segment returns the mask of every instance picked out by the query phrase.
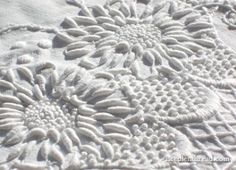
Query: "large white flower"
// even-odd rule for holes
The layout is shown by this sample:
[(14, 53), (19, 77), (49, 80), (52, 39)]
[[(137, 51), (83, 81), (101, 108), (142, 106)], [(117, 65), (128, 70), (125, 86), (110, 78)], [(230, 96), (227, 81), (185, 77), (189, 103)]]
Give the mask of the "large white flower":
[(204, 11), (200, 10), (195, 10), (184, 6), (184, 3), (170, 2), (164, 2), (153, 5), (147, 4), (144, 11), (140, 12), (137, 10), (138, 4), (136, 1), (127, 2), (122, 0), (116, 0), (114, 1), (107, 1), (104, 6), (95, 5), (89, 8), (82, 3), (76, 3), (80, 8), (79, 15), (71, 18), (67, 17), (64, 22), (70, 27), (63, 33), (58, 33), (57, 37), (63, 40), (68, 44), (65, 51), (65, 58), (69, 60), (77, 59), (79, 65), (88, 69), (107, 69), (115, 67), (123, 67), (130, 68), (134, 75), (141, 78), (149, 76), (155, 73), (164, 66), (170, 68), (176, 71), (184, 70), (188, 60), (199, 52), (209, 48), (214, 50), (215, 46), (214, 40), (215, 34), (212, 24)]
[[(80, 7), (79, 15), (72, 18), (67, 17), (64, 22), (70, 27), (63, 32), (57, 32), (57, 37), (68, 43), (65, 52), (66, 60), (78, 60), (79, 66), (92, 70), (93, 76), (83, 69), (76, 68), (58, 69), (51, 63), (47, 62), (37, 64), (33, 67), (29, 61), (33, 59), (25, 55), (18, 58), (16, 64), (12, 68), (1, 70), (0, 92), (0, 131), (5, 134), (1, 143), (3, 152), (7, 150), (6, 160), (0, 162), (8, 164), (5, 168), (30, 169), (46, 169), (50, 167), (64, 169), (97, 169), (106, 167), (107, 169), (122, 168), (130, 169), (138, 166), (142, 169), (153, 169), (168, 168), (171, 164), (165, 160), (169, 157), (178, 156), (189, 154), (191, 145), (186, 137), (165, 123), (174, 125), (200, 121), (211, 116), (220, 105), (219, 97), (211, 90), (203, 85), (199, 81), (209, 85), (215, 85), (226, 86), (220, 80), (225, 79), (229, 75), (234, 78), (234, 67), (227, 72), (225, 67), (229, 66), (228, 58), (232, 67), (235, 63), (232, 51), (222, 49), (222, 44), (215, 40), (215, 32), (206, 11), (187, 8), (184, 3), (168, 2), (158, 3), (154, 6), (147, 4), (144, 11), (140, 12), (135, 8), (139, 6), (136, 1), (126, 2), (122, 0), (108, 1), (104, 6), (93, 6), (89, 8), (82, 3), (73, 2)], [(227, 60), (221, 61), (225, 68), (221, 68), (219, 77), (213, 75), (219, 66), (212, 70), (212, 65), (216, 64), (215, 54), (227, 55)], [(234, 85), (231, 80), (227, 85)], [(213, 77), (216, 81), (206, 79)], [(149, 77), (144, 80), (138, 79)]]
[[(96, 128), (104, 128), (105, 124), (101, 126), (91, 115), (97, 112), (92, 106), (86, 102), (86, 98), (93, 92), (98, 95), (103, 91), (95, 91), (97, 86), (103, 85), (96, 80), (93, 81), (94, 84), (87, 88), (87, 83), (91, 80), (91, 76), (84, 71), (71, 68), (65, 69), (62, 74), (58, 74), (56, 70), (48, 69), (45, 64), (40, 65), (34, 69), (22, 66), (1, 71), (2, 77), (0, 81), (1, 92), (0, 97), (1, 104), (0, 113), (0, 130), (5, 131), (6, 135), (1, 143), (5, 147), (15, 146), (6, 159), (6, 162), (13, 159), (28, 160), (33, 155), (47, 161), (51, 160), (61, 165), (64, 161), (63, 152), (69, 153), (78, 151), (78, 158), (81, 156), (82, 152), (94, 154), (98, 159), (102, 159), (102, 155), (96, 155), (99, 151), (93, 149), (91, 143), (103, 146), (104, 140), (110, 140), (110, 137), (105, 135), (106, 132), (96, 130)], [(28, 144), (35, 140), (39, 142), (39, 151), (28, 148)], [(25, 166), (24, 163), (17, 163), (12, 165), (21, 168)], [(105, 97), (111, 93), (111, 89), (109, 94), (102, 94), (101, 98)], [(130, 138), (129, 134), (123, 137)], [(112, 122), (116, 125), (116, 119)], [(123, 125), (117, 125), (126, 129)], [(19, 152), (15, 153), (15, 148)], [(37, 146), (34, 142), (33, 147)], [(61, 149), (62, 146), (65, 150)], [(75, 147), (78, 147), (80, 151)]]
[[(172, 155), (189, 154), (188, 150), (182, 148), (183, 144), (188, 148), (192, 146), (187, 139), (179, 132), (171, 128), (166, 124), (156, 119), (144, 118), (139, 120), (131, 116), (135, 116), (138, 109), (133, 107), (129, 100), (126, 100), (127, 96), (123, 94), (123, 87), (121, 88), (120, 83), (114, 80), (114, 75), (110, 73), (100, 72), (96, 73), (94, 77), (87, 73), (84, 69), (72, 68), (54, 70), (42, 66), (41, 69), (32, 67), (20, 66), (1, 71), (1, 77), (0, 84), (1, 90), (0, 99), (1, 103), (0, 114), (0, 131), (5, 134), (1, 143), (3, 150), (8, 150), (6, 155), (1, 158), (1, 164), (6, 163), (4, 166), (8, 168), (29, 169), (38, 168), (38, 169), (53, 168), (59, 167), (63, 169), (70, 168), (81, 168), (117, 167), (132, 168), (137, 160), (140, 165), (153, 167), (162, 165), (169, 166), (169, 163), (165, 161), (165, 158)], [(152, 152), (145, 152), (152, 148)], [(147, 159), (153, 160), (151, 164)], [(157, 158), (153, 155), (159, 155)]]

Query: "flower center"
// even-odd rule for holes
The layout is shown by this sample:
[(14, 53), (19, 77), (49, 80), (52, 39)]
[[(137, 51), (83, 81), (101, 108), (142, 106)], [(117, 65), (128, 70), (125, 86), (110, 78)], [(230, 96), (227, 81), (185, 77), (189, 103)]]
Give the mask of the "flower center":
[(70, 112), (68, 107), (66, 104), (61, 106), (58, 102), (42, 101), (40, 101), (32, 105), (29, 105), (25, 110), (24, 118), (25, 120), (25, 124), (30, 128), (38, 127), (42, 127), (46, 128), (55, 127), (58, 129), (62, 129), (69, 126), (73, 126), (75, 118), (76, 112), (77, 114), (77, 109), (70, 109)]
[(118, 30), (116, 34), (120, 41), (127, 41), (131, 44), (133, 45), (138, 43), (139, 44), (143, 46), (145, 48), (150, 48), (154, 47), (157, 42), (158, 44), (161, 38), (161, 33), (160, 29), (156, 26), (152, 24), (130, 24), (122, 27)]

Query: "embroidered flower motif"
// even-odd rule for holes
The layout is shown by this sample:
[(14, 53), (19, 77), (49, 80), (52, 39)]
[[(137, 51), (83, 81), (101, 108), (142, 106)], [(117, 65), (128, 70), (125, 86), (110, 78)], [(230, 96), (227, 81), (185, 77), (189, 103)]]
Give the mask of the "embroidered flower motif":
[[(66, 60), (77, 60), (80, 67), (57, 70), (55, 65), (49, 62), (38, 63), (32, 66), (32, 58), (28, 55), (19, 56), (14, 67), (1, 70), (1, 76), (0, 85), (1, 89), (0, 100), (1, 104), (0, 113), (0, 131), (5, 133), (6, 135), (1, 143), (2, 147), (9, 149), (9, 154), (2, 163), (9, 163), (6, 168), (29, 169), (44, 169), (57, 166), (62, 169), (110, 168), (132, 168), (136, 166), (143, 168), (154, 169), (167, 168), (171, 166), (166, 160), (173, 156), (190, 156), (191, 144), (183, 134), (169, 126), (199, 121), (211, 117), (220, 106), (220, 99), (207, 85), (214, 85), (220, 87), (228, 87), (234, 85), (234, 68), (226, 70), (228, 66), (233, 67), (235, 63), (232, 50), (226, 49), (220, 44), (206, 11), (186, 7), (185, 3), (169, 2), (158, 3), (153, 6), (147, 3), (144, 10), (140, 12), (136, 9), (138, 5), (136, 1), (127, 2), (123, 0), (110, 0), (103, 6), (96, 5), (89, 8), (82, 3), (72, 2), (80, 8), (79, 15), (72, 18), (66, 16), (65, 21), (68, 27), (64, 32), (53, 30), (57, 37), (67, 43), (65, 54)], [(48, 48), (50, 44), (40, 43), (39, 48)], [(221, 59), (225, 54), (228, 59)], [(39, 163), (39, 158), (46, 162)], [(219, 56), (222, 61), (214, 56)], [(92, 70), (89, 74), (86, 70)], [(32, 162), (34, 158), (36, 163)]]
[[(186, 141), (186, 145), (191, 146), (182, 134), (168, 127), (168, 125), (156, 119), (150, 122), (149, 117), (139, 120), (133, 120), (132, 116), (136, 116), (138, 109), (133, 107), (129, 100), (123, 100), (124, 95), (119, 83), (114, 80), (114, 75), (110, 73), (100, 72), (95, 74), (96, 79), (83, 69), (73, 68), (68, 68), (60, 73), (55, 69), (44, 69), (30, 68), (23, 66), (3, 70), (1, 72), (2, 78), (0, 81), (1, 93), (0, 98), (1, 102), (0, 115), (0, 131), (6, 133), (5, 137), (1, 143), (4, 148), (9, 148), (9, 154), (5, 160), (9, 167), (22, 169), (26, 167), (30, 168), (34, 167), (45, 168), (54, 164), (64, 168), (73, 166), (77, 168), (95, 167), (102, 163), (105, 166), (131, 166), (132, 164), (123, 164), (122, 158), (129, 158), (131, 162), (137, 159), (129, 156), (133, 148), (123, 148), (131, 143), (135, 139), (137, 147), (140, 147), (140, 152), (144, 152), (143, 147), (147, 149), (142, 142), (144, 142), (143, 135), (153, 136), (155, 143), (162, 140), (163, 146), (156, 148), (152, 143), (146, 144), (155, 149), (156, 154), (160, 154), (160, 160), (173, 153), (178, 154), (181, 146), (177, 139), (181, 138), (181, 141)], [(145, 125), (159, 127), (152, 131), (148, 130)], [(42, 163), (38, 163), (38, 157), (46, 162)], [(163, 131), (159, 136), (158, 128)], [(136, 152), (131, 154), (138, 155), (138, 148)], [(187, 154), (187, 150), (181, 153)], [(30, 158), (31, 163), (27, 163)], [(144, 134), (140, 136), (140, 132)]]
[[(122, 0), (109, 1), (103, 6), (94, 5), (90, 8), (86, 7), (83, 3), (77, 4), (80, 8), (79, 15), (71, 18), (66, 17), (65, 22), (69, 27), (64, 33), (58, 33), (57, 37), (68, 43), (65, 52), (65, 59), (78, 59), (79, 65), (88, 69), (93, 69), (102, 66), (108, 69), (115, 67), (123, 67), (130, 68), (135, 76), (143, 78), (157, 73), (160, 67), (165, 66), (176, 71), (181, 71), (185, 69), (188, 59), (193, 57), (198, 52), (203, 51), (209, 48), (215, 49), (215, 41), (212, 39), (216, 36), (212, 25), (204, 12), (182, 7), (174, 2), (165, 2), (152, 5), (147, 4), (145, 9), (141, 14), (137, 9), (137, 4), (134, 0), (129, 3)], [(204, 37), (201, 35), (207, 35)]]
[[(102, 85), (102, 83), (97, 84), (98, 80), (92, 81), (96, 84), (89, 86), (92, 88), (87, 87), (87, 82), (91, 81), (91, 77), (86, 71), (70, 68), (64, 70), (62, 74), (58, 74), (56, 70), (42, 68), (45, 66), (43, 62), (40, 68), (30, 69), (24, 66), (2, 70), (2, 78), (0, 81), (1, 92), (0, 97), (1, 104), (0, 113), (0, 130), (7, 132), (1, 144), (5, 147), (14, 146), (19, 147), (19, 152), (12, 158), (11, 152), (6, 161), (17, 158), (21, 160), (26, 159), (31, 152), (26, 145), (34, 140), (39, 141), (41, 145), (38, 154), (45, 160), (51, 159), (59, 164), (64, 162), (64, 156), (61, 149), (51, 144), (56, 144), (65, 148), (64, 152), (69, 153), (77, 151), (73, 146), (78, 146), (82, 151), (95, 154), (97, 159), (102, 159), (102, 156), (97, 149), (93, 149), (89, 143), (100, 145), (104, 143), (103, 138), (108, 141), (114, 138), (103, 130), (99, 131), (95, 128), (111, 128), (115, 125), (128, 131), (124, 137), (130, 138), (129, 130), (115, 120), (110, 124), (108, 119), (107, 124), (101, 126), (95, 118), (91, 117), (93, 114), (97, 118), (95, 113), (100, 112), (83, 100), (90, 93), (94, 92), (103, 99), (112, 92), (105, 94), (101, 94), (103, 89), (96, 91), (96, 85)], [(25, 163), (15, 165), (20, 168)]]

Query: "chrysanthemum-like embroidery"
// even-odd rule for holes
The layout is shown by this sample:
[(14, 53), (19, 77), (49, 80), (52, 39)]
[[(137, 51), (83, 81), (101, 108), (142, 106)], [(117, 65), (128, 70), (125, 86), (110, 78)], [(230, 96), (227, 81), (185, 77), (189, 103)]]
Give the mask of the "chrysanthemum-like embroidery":
[[(64, 160), (64, 156), (61, 147), (65, 148), (64, 152), (68, 153), (75, 152), (74, 145), (79, 147), (83, 151), (96, 155), (97, 159), (102, 159), (102, 156), (97, 149), (93, 149), (91, 145), (88, 144), (91, 142), (100, 146), (103, 142), (103, 138), (108, 140), (113, 139), (113, 136), (106, 136), (102, 129), (101, 133), (97, 129), (99, 125), (95, 119), (90, 117), (97, 112), (94, 108), (90, 107), (89, 104), (81, 99), (93, 91), (87, 87), (86, 81), (91, 80), (88, 74), (79, 72), (72, 68), (66, 69), (62, 74), (58, 74), (57, 71), (48, 70), (35, 69), (34, 70), (24, 66), (20, 66), (16, 68), (1, 71), (3, 76), (0, 82), (1, 91), (0, 98), (1, 103), (0, 114), (0, 130), (8, 131), (1, 144), (6, 147), (15, 145), (20, 148), (18, 153), (12, 158), (11, 152), (6, 161), (17, 158), (21, 160), (28, 159), (30, 152), (25, 145), (33, 140), (39, 141), (41, 145), (37, 155), (45, 160), (51, 159), (58, 164), (62, 164)], [(112, 129), (114, 125), (127, 130), (128, 135), (124, 135), (127, 139), (130, 137), (129, 130), (119, 123), (115, 124), (115, 119), (108, 128)], [(50, 144), (58, 144), (58, 147), (53, 145)], [(76, 94), (81, 95), (80, 99)], [(82, 79), (85, 75), (86, 80)], [(90, 87), (96, 87), (96, 84)], [(105, 97), (106, 93), (101, 95)], [(106, 127), (105, 125), (100, 127), (101, 128)]]
[[(84, 70), (76, 68), (68, 68), (62, 71), (58, 71), (51, 69), (35, 69), (24, 66), (17, 66), (19, 67), (2, 70), (0, 84), (1, 90), (0, 99), (1, 103), (0, 114), (0, 131), (6, 134), (1, 143), (2, 147), (9, 150), (5, 160), (0, 163), (8, 162), (9, 167), (18, 169), (43, 168), (56, 165), (62, 168), (87, 168), (105, 166), (129, 167), (133, 165), (134, 161), (140, 160), (134, 156), (153, 147), (155, 153), (160, 155), (158, 160), (149, 163), (140, 158), (141, 161), (149, 166), (157, 166), (156, 161), (164, 161), (167, 167), (170, 164), (163, 159), (172, 154), (187, 154), (187, 151), (181, 151), (181, 145), (178, 140), (184, 141), (185, 145), (191, 146), (181, 133), (177, 132), (155, 119), (150, 120), (148, 116), (140, 120), (132, 118), (138, 110), (128, 100), (122, 99), (128, 96), (123, 94), (123, 90), (117, 82), (113, 80), (114, 76), (110, 73), (99, 72), (95, 75), (96, 79)], [(128, 145), (131, 146), (134, 139), (136, 141), (135, 150), (131, 148), (124, 148)], [(151, 153), (143, 157), (155, 159)], [(129, 158), (131, 162), (125, 162), (123, 159)], [(152, 129), (151, 125), (157, 127)], [(150, 137), (154, 138), (152, 143)], [(160, 144), (156, 146), (159, 140)]]
[[(203, 11), (199, 11), (188, 8), (181, 8), (174, 2), (167, 2), (159, 3), (155, 6), (147, 5), (145, 10), (141, 14), (136, 10), (137, 5), (135, 1), (128, 3), (122, 0), (109, 1), (103, 6), (93, 6), (90, 8), (86, 7), (83, 3), (77, 4), (80, 8), (79, 15), (72, 18), (66, 18), (65, 23), (70, 27), (63, 33), (58, 33), (58, 37), (68, 43), (65, 53), (65, 59), (78, 59), (79, 65), (88, 69), (96, 68), (99, 66), (105, 66), (105, 68), (122, 67), (129, 67), (135, 75), (139, 77), (146, 77), (151, 74), (155, 74), (160, 66), (165, 65), (175, 70), (179, 71), (183, 70), (186, 63), (184, 61), (195, 54), (199, 51), (215, 47), (215, 43), (213, 39), (215, 35), (212, 24), (211, 24)], [(207, 35), (204, 37), (201, 35)]]
[[(68, 28), (62, 31), (51, 29), (45, 31), (56, 33), (58, 38), (65, 41), (67, 45), (64, 53), (67, 60), (78, 60), (78, 68), (71, 67), (63, 69), (50, 62), (36, 63), (30, 54), (22, 55), (25, 51), (18, 50), (19, 54), (12, 62), (12, 68), (1, 69), (0, 92), (0, 132), (6, 134), (1, 142), (2, 151), (9, 153), (5, 155), (6, 160), (1, 160), (0, 164), (9, 163), (5, 169), (46, 169), (50, 168), (71, 169), (97, 169), (101, 168), (112, 169), (122, 168), (127, 169), (139, 166), (140, 169), (157, 169), (170, 167), (169, 158), (187, 155), (192, 151), (191, 144), (185, 136), (167, 124), (174, 125), (200, 121), (213, 115), (220, 105), (220, 99), (211, 89), (203, 85), (215, 85), (219, 87), (227, 87), (235, 85), (235, 57), (232, 51), (223, 47), (218, 38), (206, 10), (186, 7), (184, 2), (180, 4), (175, 1), (159, 3), (153, 6), (147, 3), (144, 10), (140, 12), (136, 9), (138, 5), (136, 1), (113, 0), (107, 1), (105, 5), (88, 7), (81, 3), (71, 0), (76, 5), (80, 8), (79, 15), (72, 18), (66, 16), (65, 23)], [(51, 44), (39, 43), (37, 47), (48, 48)], [(41, 27), (22, 26), (24, 27), (37, 30)], [(79, 66), (92, 70), (90, 74)], [(17, 44), (14, 48), (18, 48)]]

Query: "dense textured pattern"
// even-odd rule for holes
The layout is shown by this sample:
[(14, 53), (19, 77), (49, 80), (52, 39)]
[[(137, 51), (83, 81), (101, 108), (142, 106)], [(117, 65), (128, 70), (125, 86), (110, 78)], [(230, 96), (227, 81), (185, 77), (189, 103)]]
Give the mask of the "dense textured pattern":
[[(233, 3), (224, 1), (204, 2), (187, 1), (162, 1), (158, 2), (150, 1), (141, 2), (137, 1), (109, 0), (103, 5), (97, 5), (87, 6), (84, 1), (68, 0), (68, 3), (78, 7), (79, 11), (77, 16), (66, 16), (61, 28), (47, 27), (30, 24), (12, 24), (0, 30), (0, 35), (20, 31), (39, 32), (56, 35), (54, 41), (44, 40), (37, 42), (27, 42), (23, 40), (12, 45), (9, 52), (2, 55), (3, 63), (0, 68), (0, 111), (1, 151), (5, 153), (0, 162), (2, 169), (67, 169), (172, 169), (220, 169), (224, 168), (231, 169), (235, 162), (235, 115), (234, 111), (235, 99), (236, 54), (219, 39), (211, 18), (215, 11), (225, 14), (222, 20), (230, 29), (235, 29), (235, 12)], [(195, 158), (200, 156), (209, 161), (170, 161), (174, 158)], [(61, 52), (63, 60), (58, 62), (56, 57), (60, 60), (60, 56), (55, 56), (55, 49)], [(59, 47), (55, 45), (55, 41), (65, 44)], [(211, 160), (215, 156), (226, 160)]]
[[(183, 8), (179, 7), (177, 2), (162, 2), (154, 6), (146, 5), (143, 13), (139, 14), (137, 10), (136, 2), (127, 3), (124, 1), (112, 1), (103, 6), (93, 6), (90, 11), (85, 5), (81, 4), (81, 9), (78, 16), (70, 18), (67, 17), (64, 22), (70, 27), (65, 31), (67, 34), (60, 32), (57, 36), (68, 44), (65, 54), (65, 59), (72, 60), (78, 60), (80, 66), (90, 69), (98, 69), (99, 67), (108, 68), (121, 67), (130, 68), (133, 73), (136, 77), (143, 78), (156, 74), (162, 67), (166, 65), (174, 71), (182, 72), (188, 64), (188, 59), (193, 59), (194, 55), (198, 55), (197, 52), (203, 52), (207, 49), (213, 49), (217, 46), (214, 40), (216, 36), (212, 25), (209, 21), (208, 15), (205, 12), (194, 10), (189, 7)], [(96, 63), (93, 58), (100, 58)]]

